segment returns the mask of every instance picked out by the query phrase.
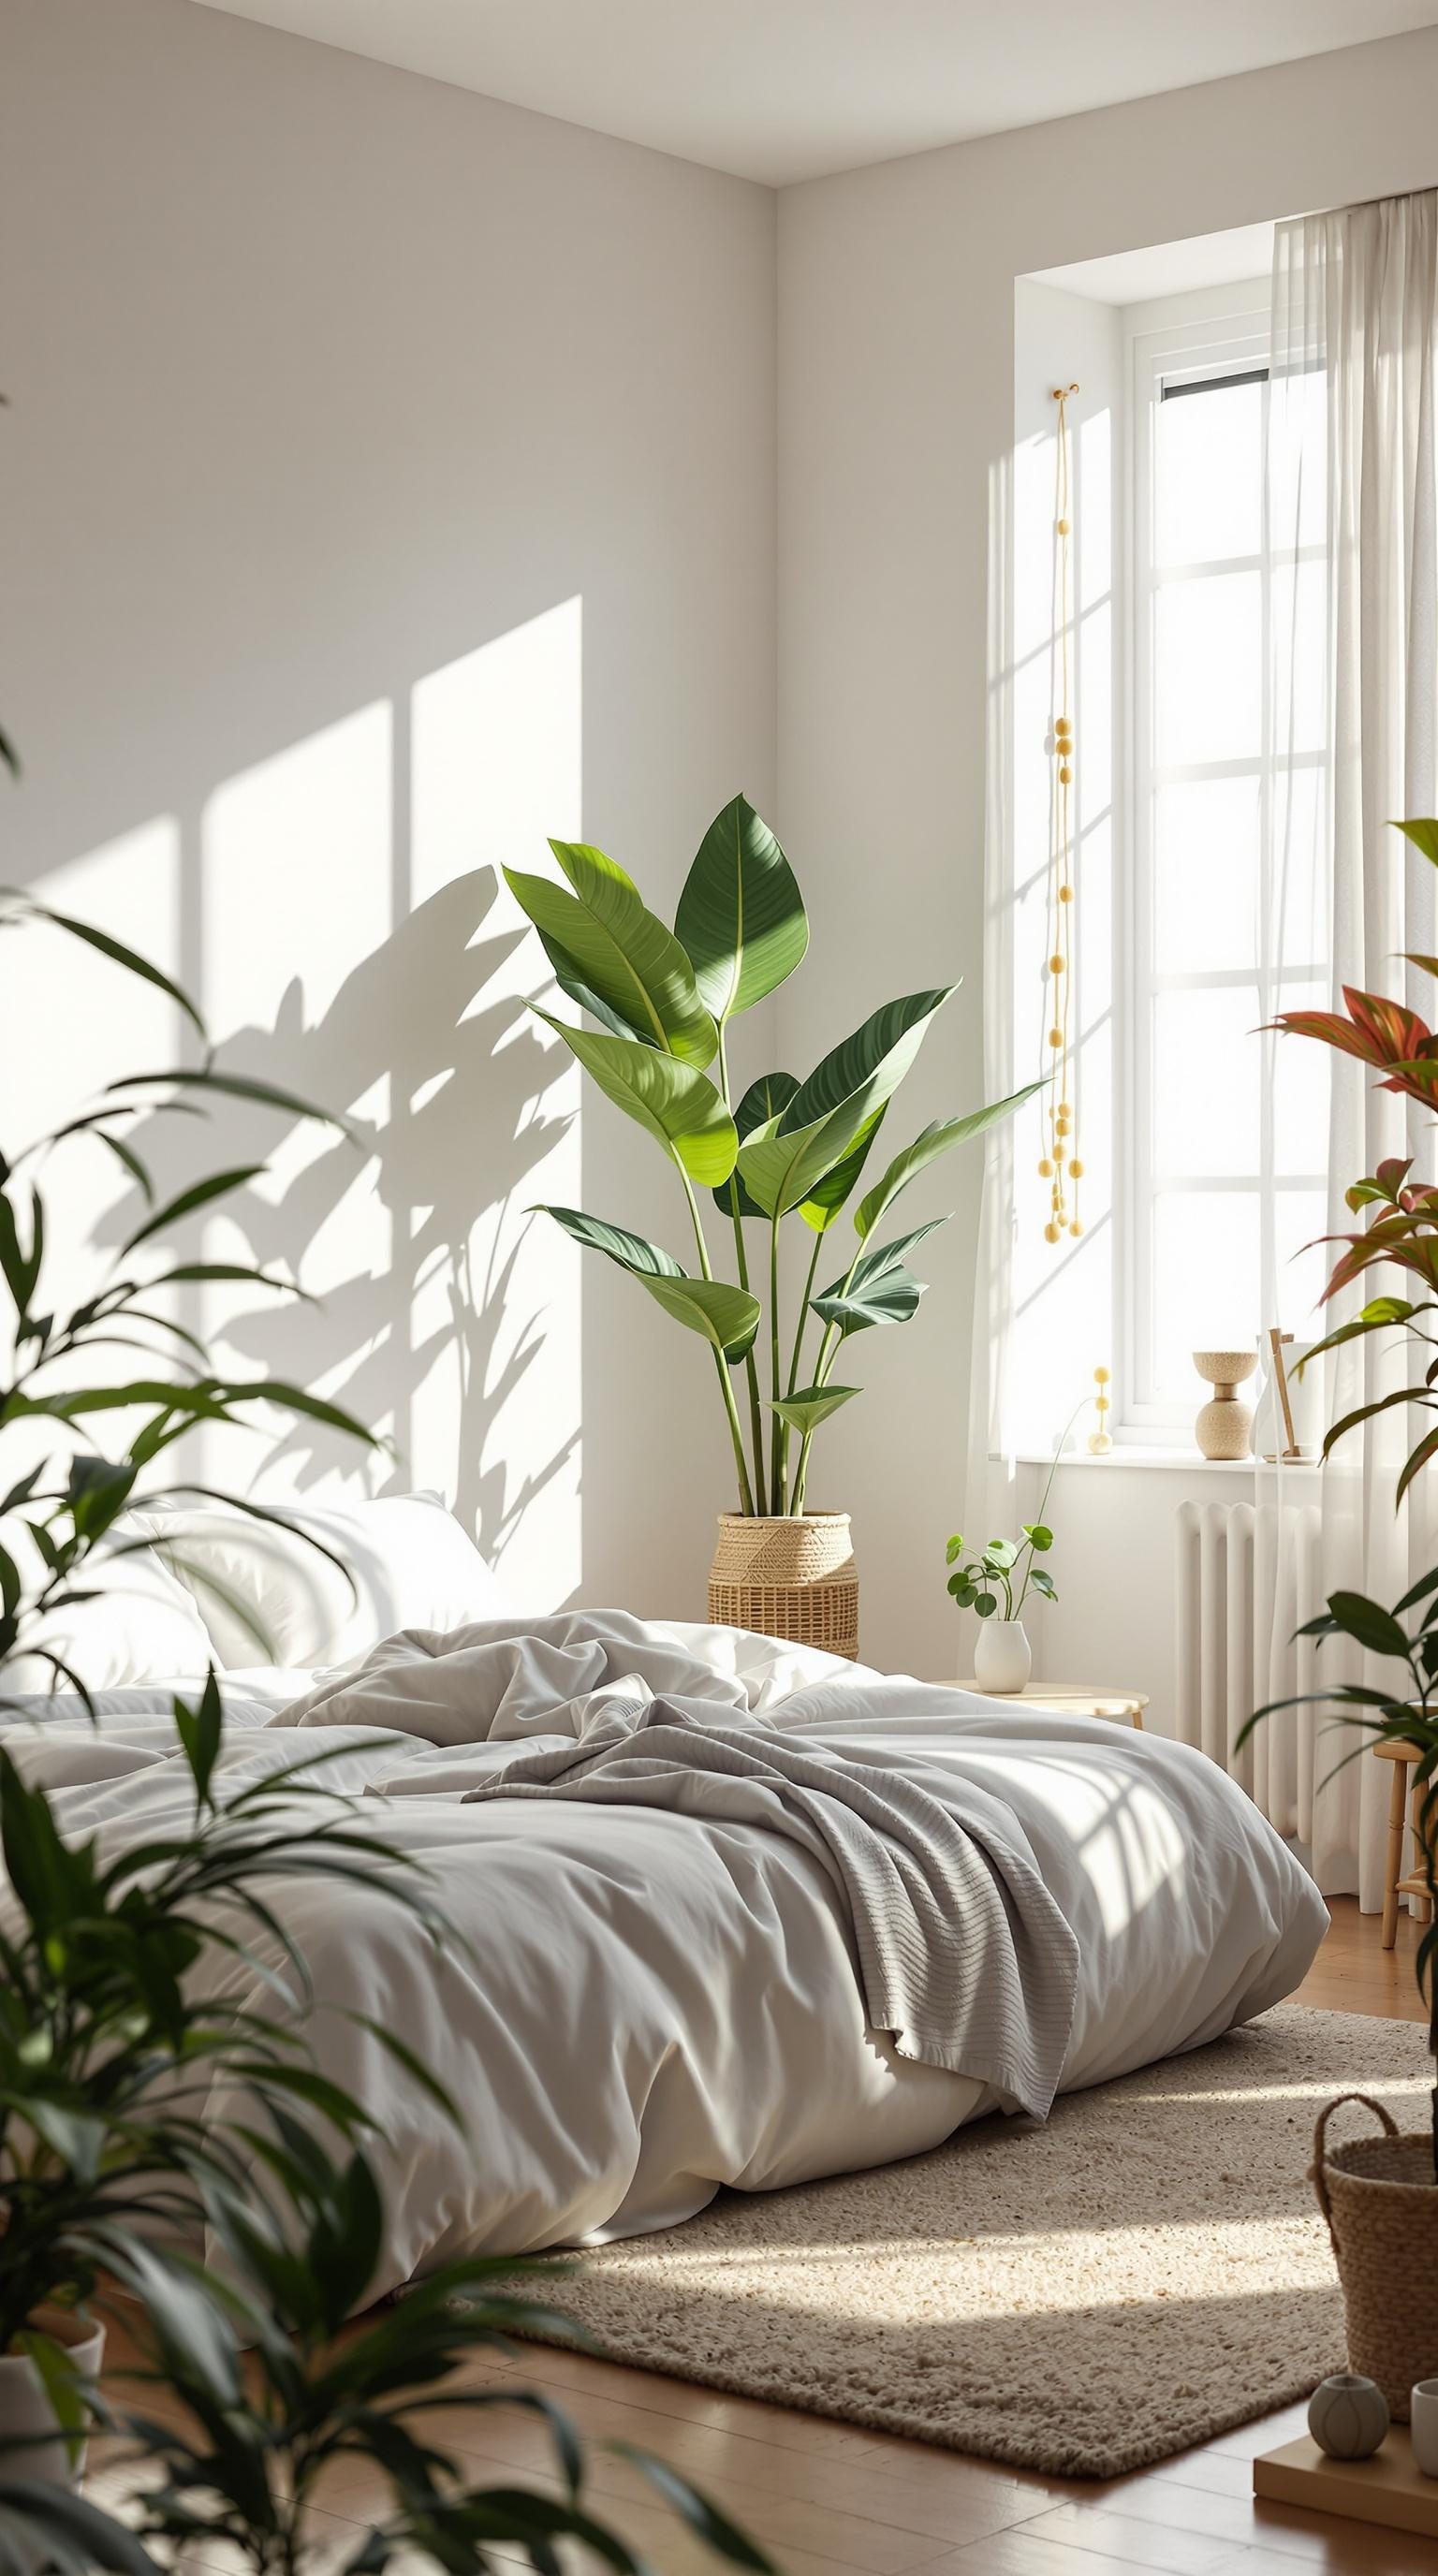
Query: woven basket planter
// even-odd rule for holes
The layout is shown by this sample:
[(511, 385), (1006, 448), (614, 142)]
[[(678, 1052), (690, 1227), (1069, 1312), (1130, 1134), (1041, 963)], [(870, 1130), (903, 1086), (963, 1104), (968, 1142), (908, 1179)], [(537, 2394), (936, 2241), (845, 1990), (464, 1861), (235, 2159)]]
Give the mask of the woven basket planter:
[[(1438, 2195), (1430, 2136), (1400, 2134), (1387, 2109), (1364, 2094), (1339, 2095), (1320, 2115), (1315, 2131), (1312, 2181), (1329, 2230), (1343, 2291), (1350, 2369), (1377, 2382), (1396, 2421), (1410, 2421), (1410, 2392), (1417, 2381), (1438, 2376)], [(1383, 2133), (1328, 2150), (1325, 2141), (1329, 2117), (1344, 2103), (1357, 2102), (1377, 2115)]]
[(816, 1513), (793, 1517), (719, 1515), (719, 1538), (708, 1581), (708, 1613), (711, 1624), (733, 1626), (855, 1660), (858, 1653), (858, 1584), (847, 1513)]

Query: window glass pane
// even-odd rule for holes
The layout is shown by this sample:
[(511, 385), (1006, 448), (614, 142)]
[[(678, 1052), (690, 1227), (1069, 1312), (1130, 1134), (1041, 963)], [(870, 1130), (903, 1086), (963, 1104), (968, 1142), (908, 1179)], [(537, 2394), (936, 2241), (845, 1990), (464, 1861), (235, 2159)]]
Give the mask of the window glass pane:
[(1259, 781), (1255, 777), (1176, 783), (1157, 788), (1154, 799), (1153, 856), (1153, 935), (1155, 968), (1161, 974), (1206, 972), (1257, 962), (1259, 857)]
[(1259, 1109), (1263, 1046), (1255, 1033), (1261, 1016), (1256, 986), (1159, 992), (1154, 1001), (1154, 1113), (1156, 1177), (1257, 1174), (1260, 1150)]
[(1257, 1191), (1157, 1193), (1153, 1211), (1153, 1279), (1154, 1399), (1197, 1409), (1205, 1397), (1191, 1357), (1195, 1349), (1255, 1347), (1261, 1320), (1259, 1209)]
[(1261, 575), (1257, 571), (1180, 579), (1161, 587), (1155, 598), (1154, 720), (1157, 764), (1161, 767), (1258, 756), (1261, 748), (1262, 710)]
[(1156, 560), (1160, 566), (1205, 562), (1258, 553), (1261, 541), (1262, 447), (1262, 389), (1257, 378), (1248, 384), (1174, 396), (1157, 404), (1154, 525)]
[(1275, 758), (1322, 749), (1326, 737), (1326, 672), (1327, 566), (1322, 560), (1274, 566), (1271, 596), (1274, 682)]
[(1273, 806), (1272, 862), (1275, 874), (1273, 897), (1278, 956), (1290, 966), (1323, 965), (1330, 955), (1331, 932), (1326, 833), (1326, 784), (1323, 770), (1317, 765), (1303, 769), (1277, 768), (1272, 781)]
[[(1272, 1049), (1274, 1136), (1274, 1170), (1279, 1177), (1320, 1177), (1328, 1166), (1328, 1127), (1331, 1051), (1319, 1042), (1298, 1036), (1277, 1036), (1264, 1042)], [(1329, 999), (1325, 985), (1285, 979), (1280, 988), (1277, 1007), (1289, 1010), (1325, 1009)]]
[(1325, 1193), (1320, 1189), (1275, 1192), (1275, 1238), (1277, 1318), (1264, 1318), (1265, 1325), (1276, 1320), (1280, 1327), (1303, 1340), (1316, 1340), (1328, 1328), (1318, 1304), (1340, 1247), (1325, 1245), (1321, 1239), (1327, 1232)]

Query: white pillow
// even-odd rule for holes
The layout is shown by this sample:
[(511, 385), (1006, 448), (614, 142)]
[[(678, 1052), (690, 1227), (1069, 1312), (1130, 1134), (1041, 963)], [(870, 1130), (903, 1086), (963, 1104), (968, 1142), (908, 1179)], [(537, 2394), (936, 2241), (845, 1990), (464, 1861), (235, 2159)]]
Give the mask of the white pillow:
[[(91, 1691), (202, 1676), (215, 1653), (193, 1598), (152, 1554), (144, 1551), (112, 1557), (93, 1555), (76, 1572), (75, 1587), (98, 1596), (54, 1611), (25, 1636), (27, 1650), (4, 1667), (3, 1691), (30, 1694), (71, 1687), (33, 1650), (40, 1644), (52, 1650)], [(0, 1543), (19, 1565), (28, 1595), (44, 1573), (38, 1555), (24, 1528), (0, 1523)]]
[[(219, 1664), (230, 1671), (266, 1664), (303, 1669), (343, 1662), (403, 1627), (444, 1629), (502, 1614), (505, 1606), (494, 1577), (465, 1532), (437, 1495), (418, 1494), (319, 1506), (265, 1497), (267, 1507), (282, 1510), (295, 1529), (281, 1527), (220, 1504), (179, 1502), (145, 1507), (131, 1516), (158, 1544), (165, 1563), (193, 1598)], [(311, 1531), (332, 1556), (309, 1544), (299, 1531)], [(348, 1570), (352, 1586), (330, 1557)]]

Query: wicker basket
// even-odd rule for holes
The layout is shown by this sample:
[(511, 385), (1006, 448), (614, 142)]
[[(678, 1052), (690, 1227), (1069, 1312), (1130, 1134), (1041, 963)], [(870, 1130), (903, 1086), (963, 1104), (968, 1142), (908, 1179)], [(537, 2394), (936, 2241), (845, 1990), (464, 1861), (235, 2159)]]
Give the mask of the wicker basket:
[(858, 1655), (858, 1584), (847, 1513), (815, 1513), (792, 1517), (719, 1515), (719, 1539), (708, 1580), (708, 1616), (712, 1624), (731, 1626), (820, 1649), (853, 1660)]
[[(1320, 2115), (1315, 2130), (1312, 2181), (1330, 2233), (1344, 2297), (1350, 2369), (1377, 2382), (1396, 2421), (1410, 2420), (1410, 2392), (1417, 2381), (1438, 2376), (1438, 2195), (1430, 2136), (1401, 2134), (1385, 2107), (1356, 2091), (1337, 2097)], [(1326, 2128), (1333, 2113), (1346, 2102), (1358, 2102), (1377, 2116), (1384, 2134), (1326, 2150)]]

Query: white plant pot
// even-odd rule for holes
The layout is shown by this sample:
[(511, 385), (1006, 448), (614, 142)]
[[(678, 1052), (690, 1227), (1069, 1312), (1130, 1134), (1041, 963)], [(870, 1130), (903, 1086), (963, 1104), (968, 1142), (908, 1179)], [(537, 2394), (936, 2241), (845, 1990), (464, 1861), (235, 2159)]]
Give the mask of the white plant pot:
[(1032, 1664), (1031, 1648), (1022, 1622), (1017, 1620), (1006, 1621), (991, 1617), (980, 1621), (974, 1661), (975, 1679), (981, 1692), (991, 1695), (1021, 1694), (1030, 1679)]
[[(6, 2446), (0, 2454), (0, 2474), (77, 2488), (83, 2480), (87, 2443), (84, 2437), (69, 2443), (59, 2431), (53, 2406), (32, 2360), (27, 2354), (0, 2355), (0, 2434)], [(91, 2383), (99, 2379), (106, 2337), (103, 2325), (88, 2325), (68, 2314), (41, 2310), (33, 2322), (67, 2347), (76, 2376)]]

